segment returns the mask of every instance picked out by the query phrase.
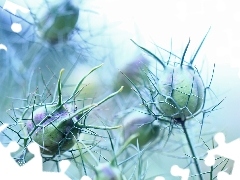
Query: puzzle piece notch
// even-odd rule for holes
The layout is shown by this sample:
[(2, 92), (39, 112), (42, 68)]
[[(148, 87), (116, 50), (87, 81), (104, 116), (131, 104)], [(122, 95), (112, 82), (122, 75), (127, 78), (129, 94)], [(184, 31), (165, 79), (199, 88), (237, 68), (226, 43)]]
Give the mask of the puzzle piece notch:
[(180, 176), (181, 178), (181, 180), (188, 180), (189, 174), (190, 174), (190, 170), (188, 169), (183, 169), (181, 168), (177, 165), (173, 165), (171, 168), (171, 174), (174, 176)]
[(153, 179), (155, 180), (165, 180), (165, 178), (161, 176), (158, 176)]
[(218, 179), (221, 180), (228, 178), (226, 179), (239, 179), (240, 175), (240, 158), (239, 154), (240, 150), (240, 138), (239, 138), (228, 143), (225, 142), (225, 135), (222, 133), (217, 133), (214, 137), (214, 139), (217, 143), (219, 145), (215, 148), (211, 150), (208, 150), (207, 155), (204, 160), (205, 160), (205, 164), (208, 166), (213, 166), (215, 163), (215, 156), (217, 155), (230, 159), (234, 161), (234, 167), (233, 167), (231, 175), (229, 175), (225, 172), (219, 172), (218, 175)]
[(1, 49), (7, 51), (7, 47), (3, 44), (0, 44), (0, 51)]
[(217, 178), (219, 180), (238, 180), (239, 179), (239, 175), (237, 179), (237, 177), (234, 177), (225, 172), (222, 171), (218, 173)]
[(33, 179), (37, 177), (42, 177), (39, 179), (43, 179), (43, 178), (51, 180), (49, 179), (51, 179), (66, 180), (70, 180), (70, 179), (65, 173), (65, 172), (68, 168), (70, 166), (70, 162), (66, 160), (65, 161), (61, 161), (59, 162), (60, 170), (62, 170), (58, 173), (59, 172), (43, 172), (42, 169), (42, 159), (39, 146), (37, 143), (32, 143), (28, 145), (28, 151), (34, 155), (34, 158), (32, 159), (27, 163), (20, 167), (21, 173), (23, 176), (23, 177), (27, 175), (26, 174), (30, 175), (28, 177), (29, 179)]
[[(16, 152), (19, 148), (19, 146), (17, 142), (12, 141), (9, 144), (6, 148), (0, 143), (0, 156), (1, 162), (5, 162), (4, 163), (0, 163), (0, 166), (1, 172), (5, 172), (0, 174), (0, 179), (6, 179), (6, 177), (9, 179), (19, 179), (30, 180), (38, 178), (36, 179), (41, 179), (50, 180), (54, 179), (63, 180), (70, 180), (70, 179), (65, 173), (69, 166), (70, 166), (70, 162), (68, 160), (60, 161), (59, 164), (61, 172), (43, 172), (42, 169), (42, 158), (40, 153), (40, 149), (38, 144), (33, 142), (29, 144), (28, 149), (34, 156), (34, 158), (32, 159), (27, 163), (22, 166), (19, 166), (11, 156), (11, 153)], [(8, 126), (5, 124), (0, 126), (0, 132), (6, 128)]]
[(10, 153), (17, 151), (18, 147), (19, 148), (17, 143), (15, 142), (11, 142), (8, 147), (5, 148), (0, 142), (0, 157), (1, 161), (0, 166), (1, 172), (3, 172), (8, 175), (11, 175), (12, 174), (12, 170), (15, 169), (19, 168), (18, 164), (17, 164), (11, 156)]
[(6, 123), (4, 123), (4, 124), (0, 126), (0, 132), (7, 128), (8, 124)]
[[(170, 171), (173, 176), (180, 176), (181, 178), (181, 180), (188, 180), (190, 172), (190, 170), (188, 169), (183, 169), (178, 166), (178, 165), (174, 165), (172, 166)], [(161, 176), (158, 176), (153, 179), (155, 180), (165, 180), (165, 178)]]
[[(23, 13), (29, 13), (30, 11), (30, 10), (26, 8), (16, 4), (10, 1), (6, 0), (4, 4), (3, 9), (7, 10), (13, 14), (16, 15), (17, 11), (19, 11)], [(18, 23), (13, 22), (11, 26), (12, 31), (16, 33), (20, 33), (22, 30), (22, 25)]]
[(79, 180), (93, 180), (88, 176), (84, 176)]

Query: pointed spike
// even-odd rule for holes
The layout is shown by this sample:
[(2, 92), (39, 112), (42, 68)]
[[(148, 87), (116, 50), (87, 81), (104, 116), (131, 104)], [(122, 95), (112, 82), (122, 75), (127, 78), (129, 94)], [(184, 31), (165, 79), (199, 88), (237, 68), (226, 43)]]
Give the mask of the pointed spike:
[(113, 97), (119, 93), (123, 90), (124, 86), (121, 86), (119, 90), (111, 94), (99, 102), (95, 104), (97, 105), (95, 106), (98, 106), (103, 103), (109, 99)]
[(102, 66), (104, 63), (101, 64), (91, 69), (88, 73), (88, 74), (85, 75), (79, 82), (75, 88), (72, 94), (72, 96), (76, 96), (75, 95), (77, 92), (79, 88), (82, 84), (85, 79), (93, 72)]
[(182, 67), (184, 60), (184, 58), (190, 43), (190, 37), (187, 45), (185, 48), (183, 55), (181, 59), (181, 63), (180, 66)]
[[(173, 53), (171, 51), (172, 51), (172, 47), (171, 47), (171, 51), (169, 51), (159, 46), (157, 46), (159, 48), (164, 51), (170, 54), (170, 56), (174, 56), (175, 58), (177, 58), (181, 60), (181, 58), (175, 54)], [(168, 63), (169, 63), (169, 60), (168, 60)], [(172, 41), (172, 40), (171, 40)], [(172, 43), (172, 42), (171, 43)]]
[(167, 62), (167, 66), (169, 64), (172, 53), (172, 39), (171, 37), (171, 42), (170, 46), (169, 57)]
[(62, 104), (62, 95), (61, 88), (62, 88), (61, 84), (61, 80), (64, 69), (61, 69), (59, 74), (58, 85), (58, 106), (61, 106)]
[(164, 62), (161, 60), (155, 55), (151, 52), (145, 48), (139, 45), (134, 41), (131, 39), (130, 39), (133, 43), (144, 51), (155, 59), (161, 64), (164, 69), (165, 69), (166, 66)]
[(112, 126), (111, 127), (107, 126), (94, 126), (82, 124), (76, 123), (76, 127), (80, 129), (84, 128), (93, 129), (108, 130), (118, 129), (122, 127), (122, 125)]
[(200, 49), (208, 34), (211, 28), (212, 27), (210, 27), (205, 35), (198, 48), (196, 52), (190, 62), (190, 64), (194, 64), (193, 63)]
[[(68, 120), (77, 116), (78, 115), (86, 113), (84, 112), (89, 112), (93, 109), (97, 107), (105, 102), (109, 99), (112, 98), (123, 90), (124, 86), (120, 86), (122, 87), (117, 91), (109, 95), (102, 100), (97, 103), (94, 103), (90, 105), (86, 106), (84, 106), (84, 107), (80, 109), (68, 116), (65, 120)], [(121, 126), (116, 126), (113, 128), (112, 126), (111, 129), (119, 128)], [(80, 124), (78, 127), (80, 128)], [(106, 126), (105, 129), (107, 129)], [(101, 129), (103, 129), (102, 127)]]
[(140, 135), (137, 133), (132, 135), (124, 142), (124, 143), (118, 152), (113, 159), (112, 158), (111, 165), (115, 160), (116, 158), (120, 156), (120, 155), (127, 147), (128, 146), (130, 145), (132, 140), (138, 137)]

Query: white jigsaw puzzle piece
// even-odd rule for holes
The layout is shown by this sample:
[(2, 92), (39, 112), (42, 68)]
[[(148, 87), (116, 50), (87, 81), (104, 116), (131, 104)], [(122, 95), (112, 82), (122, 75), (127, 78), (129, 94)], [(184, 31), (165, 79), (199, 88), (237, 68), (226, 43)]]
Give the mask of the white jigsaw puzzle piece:
[(7, 128), (8, 124), (6, 123), (0, 126), (0, 132)]
[(158, 176), (153, 179), (155, 180), (165, 180), (165, 178), (161, 176)]
[(231, 175), (225, 172), (219, 172), (217, 178), (218, 176), (218, 180), (227, 180), (225, 179), (234, 180), (239, 180), (240, 176), (240, 158), (239, 154), (240, 150), (240, 138), (237, 139), (228, 143), (225, 142), (225, 135), (222, 133), (217, 133), (214, 137), (214, 138), (218, 145), (217, 147), (211, 150), (208, 150), (207, 155), (204, 160), (205, 160), (205, 164), (208, 166), (213, 166), (215, 163), (215, 156), (217, 155), (230, 159), (234, 161), (234, 167), (233, 167)]
[[(10, 153), (17, 151), (19, 147), (17, 143), (15, 142), (11, 142), (7, 148), (5, 148), (0, 142), (0, 160), (1, 158), (0, 169), (2, 173), (3, 171), (4, 173), (4, 174), (9, 175), (13, 174), (13, 169), (17, 169), (19, 167), (18, 165), (13, 158), (12, 158)], [(1, 177), (3, 174), (1, 173), (0, 176), (0, 179), (2, 179)]]
[[(12, 157), (10, 153), (15, 152), (19, 149), (19, 146), (17, 142), (12, 141), (9, 144), (6, 148), (0, 143), (0, 157), (1, 161), (0, 166), (1, 173), (0, 174), (0, 179), (22, 179), (27, 180), (38, 179), (51, 180), (55, 179), (62, 180), (72, 180), (65, 173), (69, 166), (70, 166), (70, 162), (68, 160), (60, 161), (59, 164), (61, 172), (43, 172), (42, 169), (42, 159), (39, 146), (38, 144), (33, 142), (28, 145), (28, 149), (34, 156), (35, 157), (22, 166), (19, 166), (16, 162)], [(0, 126), (0, 132), (6, 128), (8, 124), (5, 124)]]
[[(16, 4), (10, 1), (6, 0), (4, 4), (3, 9), (7, 10), (13, 14), (15, 15), (17, 13), (17, 9), (18, 10), (24, 13), (29, 13), (30, 11), (30, 10), (26, 8)], [(22, 31), (22, 27), (21, 24), (13, 22), (11, 26), (12, 31), (16, 33), (18, 33)]]
[(232, 177), (234, 176), (227, 174), (229, 173), (223, 172), (222, 171), (218, 173), (217, 178), (219, 180), (236, 180), (240, 178)]
[(0, 51), (1, 49), (7, 51), (7, 47), (3, 44), (0, 44)]
[(34, 158), (32, 159), (27, 163), (23, 166), (20, 168), (22, 169), (21, 173), (25, 174), (26, 177), (26, 173), (29, 174), (29, 179), (34, 179), (36, 176), (37, 174), (37, 177), (42, 177), (39, 179), (46, 179), (53, 180), (51, 179), (66, 180), (70, 180), (70, 179), (65, 173), (69, 166), (70, 166), (70, 162), (68, 160), (60, 161), (59, 164), (61, 172), (43, 172), (42, 169), (42, 159), (39, 146), (38, 144), (33, 142), (34, 143), (32, 143), (28, 145), (28, 149), (33, 155), (34, 153)]
[(190, 172), (190, 170), (188, 169), (183, 169), (181, 168), (177, 165), (173, 165), (171, 168), (171, 174), (174, 176), (180, 176), (181, 178), (181, 180), (188, 180)]
[[(172, 166), (170, 171), (173, 176), (180, 176), (181, 178), (181, 180), (188, 180), (190, 172), (190, 170), (188, 169), (183, 169), (178, 166), (178, 165), (174, 165)], [(161, 176), (158, 176), (153, 179), (155, 180), (165, 180), (165, 178)]]
[(79, 180), (93, 180), (88, 176), (84, 176)]

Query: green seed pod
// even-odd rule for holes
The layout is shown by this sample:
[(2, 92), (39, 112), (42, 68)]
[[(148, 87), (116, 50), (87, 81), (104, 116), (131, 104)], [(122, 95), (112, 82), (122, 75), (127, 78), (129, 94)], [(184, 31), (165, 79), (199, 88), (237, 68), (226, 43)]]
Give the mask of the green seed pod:
[(120, 170), (116, 167), (115, 167), (109, 163), (101, 163), (95, 168), (96, 174), (96, 176), (95, 180), (126, 180), (125, 176), (123, 175), (122, 174)]
[[(163, 70), (162, 72), (158, 72), (157, 77), (159, 81), (157, 89), (158, 94), (157, 100), (158, 108), (160, 112), (163, 116), (177, 120), (181, 120), (182, 122), (188, 119), (192, 118), (196, 115), (203, 109), (205, 100), (205, 87), (201, 77), (196, 68), (194, 68), (193, 63), (210, 29), (207, 32), (194, 55), (188, 63), (184, 59), (190, 43), (190, 37), (181, 58), (175, 55), (173, 55), (181, 60), (179, 64), (175, 62), (172, 66), (170, 61), (164, 62), (149, 50), (139, 45), (132, 40), (132, 42), (153, 58), (162, 66)], [(162, 48), (160, 48), (172, 55), (173, 53)]]
[(152, 142), (153, 141), (159, 136), (160, 128), (160, 124), (158, 120), (154, 120), (152, 116), (145, 114), (144, 114), (140, 112), (136, 111), (126, 116), (123, 122), (123, 138), (124, 142), (130, 137), (135, 134), (137, 135), (136, 137), (131, 140), (131, 144), (137, 145), (138, 142), (139, 147), (142, 147), (147, 144)]
[(190, 66), (186, 66), (180, 65), (182, 66), (171, 67), (167, 66), (159, 75), (159, 94), (160, 92), (159, 99), (159, 108), (164, 116), (168, 116), (177, 119), (185, 120), (190, 117), (192, 117), (203, 107), (204, 101), (204, 91), (205, 87), (201, 77), (197, 71), (197, 70)]
[[(42, 153), (48, 155), (54, 155), (63, 153), (73, 147), (78, 137), (77, 136), (81, 129), (86, 128), (101, 129), (105, 130), (116, 129), (121, 126), (108, 127), (104, 126), (89, 126), (84, 123), (82, 124), (79, 120), (81, 116), (86, 115), (93, 109), (116, 95), (123, 90), (123, 86), (117, 91), (111, 94), (103, 99), (97, 103), (91, 104), (79, 109), (75, 109), (75, 105), (67, 101), (63, 104), (62, 98), (61, 83), (61, 79), (64, 69), (62, 69), (59, 76), (57, 88), (58, 96), (58, 104), (46, 104), (39, 107), (35, 108), (38, 105), (32, 106), (33, 110), (31, 114), (30, 114), (26, 123), (26, 129), (28, 133), (30, 140), (37, 142), (40, 146)], [(74, 97), (78, 94), (79, 88), (82, 84), (85, 79), (94, 71), (102, 66), (102, 65), (97, 66), (92, 69), (79, 81), (70, 97)]]
[(41, 37), (45, 40), (51, 44), (55, 44), (59, 42), (67, 40), (67, 39), (69, 35), (75, 27), (79, 16), (79, 8), (73, 5), (71, 1), (67, 1), (51, 8), (45, 17), (39, 22), (38, 27), (39, 32)]
[(78, 129), (74, 127), (74, 123), (73, 118), (70, 118), (70, 114), (75, 112), (73, 107), (72, 109), (72, 105), (65, 105), (62, 103), (61, 80), (62, 74), (65, 69), (61, 69), (58, 81), (58, 103), (53, 105), (45, 105), (38, 108), (31, 113), (27, 122), (26, 125), (29, 136), (36, 142), (40, 145), (41, 151), (44, 154), (49, 155), (53, 155), (60, 154), (70, 149), (74, 145), (77, 138)]
[(27, 125), (27, 130), (29, 134), (34, 130), (31, 138), (40, 145), (42, 153), (48, 155), (54, 155), (60, 153), (60, 154), (70, 149), (76, 143), (77, 134), (79, 130), (76, 128), (74, 128), (74, 121), (70, 118), (69, 120), (69, 112), (64, 106), (58, 107), (55, 105), (47, 105), (41, 107), (37, 109), (30, 115), (29, 119), (33, 120), (28, 120)]

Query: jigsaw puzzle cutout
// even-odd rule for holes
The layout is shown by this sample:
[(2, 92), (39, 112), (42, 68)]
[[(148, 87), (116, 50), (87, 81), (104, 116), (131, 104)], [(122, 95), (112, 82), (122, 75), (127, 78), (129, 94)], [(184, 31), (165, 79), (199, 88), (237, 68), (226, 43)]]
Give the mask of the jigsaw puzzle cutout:
[(84, 176), (79, 180), (93, 180), (88, 176)]
[(0, 51), (1, 49), (7, 51), (7, 47), (3, 44), (0, 44)]
[[(23, 13), (29, 13), (30, 11), (30, 10), (26, 8), (16, 4), (10, 1), (6, 0), (4, 4), (3, 9), (7, 10), (13, 14), (16, 15), (17, 11), (21, 11)], [(18, 33), (22, 31), (22, 27), (21, 24), (14, 22), (13, 22), (11, 26), (11, 28), (13, 32)]]
[(189, 174), (190, 174), (190, 170), (188, 169), (183, 169), (176, 165), (173, 165), (171, 168), (171, 174), (174, 176), (180, 176), (181, 178), (181, 180), (188, 180)]
[(214, 136), (214, 140), (217, 142), (218, 146), (215, 148), (206, 152), (208, 153), (204, 160), (205, 160), (205, 164), (208, 166), (211, 166), (215, 164), (215, 156), (217, 155), (230, 159), (234, 161), (234, 167), (233, 167), (231, 175), (225, 172), (219, 172), (217, 178), (218, 176), (218, 180), (239, 180), (240, 176), (240, 158), (239, 154), (240, 150), (240, 138), (239, 138), (228, 143), (225, 143), (225, 135), (222, 133), (218, 133)]
[[(42, 169), (42, 159), (39, 146), (38, 144), (33, 142), (34, 143), (29, 144), (28, 149), (34, 156), (34, 158), (32, 159), (27, 163), (22, 166), (19, 166), (12, 157), (10, 153), (15, 152), (19, 149), (19, 145), (15, 142), (13, 141), (9, 143), (9, 145), (5, 148), (0, 142), (0, 157), (1, 161), (0, 166), (1, 173), (0, 174), (0, 179), (20, 179), (31, 180), (36, 178), (37, 176), (37, 179), (43, 179), (50, 180), (54, 179), (63, 180), (70, 180), (70, 179), (65, 173), (69, 166), (70, 166), (70, 162), (67, 160), (60, 161), (59, 164), (61, 172), (43, 172)], [(6, 128), (8, 124), (5, 124), (0, 126), (0, 132)]]
[[(15, 15), (16, 15), (17, 11), (21, 11), (23, 13), (29, 13), (30, 11), (30, 10), (26, 8), (16, 4), (10, 1), (6, 0), (3, 6), (3, 9), (8, 11)], [(13, 22), (11, 25), (11, 30), (16, 33), (20, 33), (22, 30), (22, 25), (19, 23)], [(7, 51), (7, 49), (6, 45), (0, 43), (0, 50), (4, 50)]]
[(165, 180), (165, 178), (161, 176), (158, 176), (153, 179), (155, 180)]
[[(183, 169), (178, 166), (178, 165), (174, 165), (172, 166), (170, 171), (173, 176), (177, 176), (181, 177), (181, 180), (188, 180), (189, 174), (190, 174), (190, 170), (188, 169)], [(154, 180), (165, 180), (165, 178), (161, 176), (156, 176)]]
[[(232, 170), (232, 173), (230, 174), (227, 173), (222, 171), (218, 173), (217, 178), (219, 180), (239, 180), (240, 176), (240, 158), (239, 154), (240, 150), (240, 138), (239, 138), (228, 143), (225, 142), (225, 135), (222, 133), (218, 133), (214, 136), (214, 140), (217, 142), (218, 146), (215, 148), (207, 151), (207, 155), (204, 160), (205, 160), (205, 164), (208, 166), (213, 166), (215, 163), (215, 156), (219, 156), (224, 157), (230, 159), (234, 161), (234, 166)], [(189, 169), (181, 169), (179, 166), (175, 165), (171, 167), (171, 174), (174, 176), (179, 176), (183, 179), (180, 180), (188, 180), (189, 174), (190, 173)], [(165, 180), (165, 178), (160, 176), (159, 176), (154, 179), (155, 180)]]
[[(29, 144), (28, 149), (34, 156), (29, 162), (20, 167), (11, 156), (11, 153), (18, 150), (19, 146), (16, 142), (12, 142), (5, 148), (0, 142), (0, 156), (1, 162), (9, 162), (7, 163), (0, 163), (0, 170), (5, 173), (0, 176), (7, 177), (25, 179), (33, 179), (36, 177), (45, 178), (46, 180), (56, 178), (59, 180), (71, 180), (65, 173), (69, 166), (70, 166), (70, 162), (66, 160), (59, 162), (61, 172), (57, 173), (58, 172), (42, 172), (42, 160), (38, 144), (34, 143)], [(217, 133), (214, 138), (218, 145), (217, 147), (213, 149), (208, 151), (208, 155), (204, 158), (206, 166), (211, 166), (215, 164), (215, 156), (218, 155), (230, 159), (234, 161), (234, 166), (231, 175), (225, 172), (218, 172), (218, 180), (235, 180), (239, 179), (240, 175), (239, 168), (240, 170), (240, 159), (239, 155), (240, 149), (240, 138), (228, 143), (225, 143), (225, 137), (223, 133)], [(176, 165), (172, 165), (170, 173), (174, 176), (180, 176), (182, 180), (188, 180), (189, 175), (191, 170), (187, 169), (183, 169)], [(8, 124), (0, 125), (0, 132), (6, 128)], [(80, 180), (91, 180), (91, 178), (87, 176), (83, 176)], [(165, 178), (161, 176), (157, 176), (154, 180), (165, 180)]]

